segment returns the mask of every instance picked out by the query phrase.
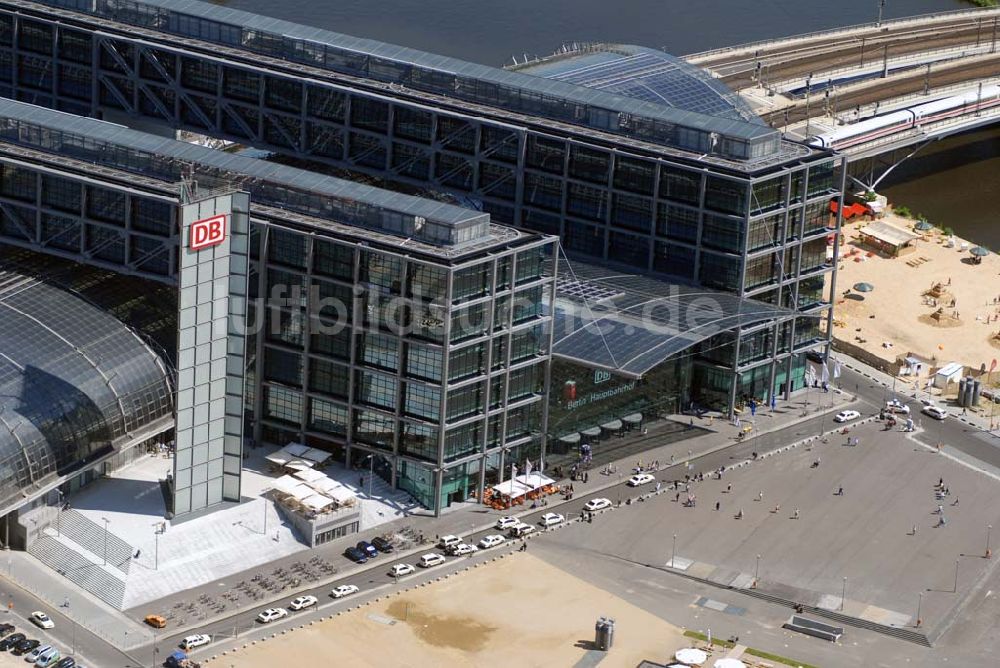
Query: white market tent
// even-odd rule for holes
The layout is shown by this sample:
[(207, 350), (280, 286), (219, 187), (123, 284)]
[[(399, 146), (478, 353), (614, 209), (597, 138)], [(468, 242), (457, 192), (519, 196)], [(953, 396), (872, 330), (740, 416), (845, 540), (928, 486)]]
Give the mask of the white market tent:
[(516, 498), (524, 495), (531, 491), (530, 488), (514, 480), (507, 480), (492, 487), (494, 494), (505, 496), (512, 498)]
[(526, 495), (528, 493), (554, 483), (554, 480), (538, 472), (534, 472), (530, 474), (520, 475), (513, 479), (502, 482), (492, 487), (494, 494), (515, 498)]
[(271, 489), (292, 498), (300, 504), (314, 511), (319, 512), (334, 506), (352, 505), (356, 501), (356, 496), (350, 489), (321, 472), (314, 469), (309, 468), (304, 470), (299, 470), (290, 475), (285, 475), (276, 479), (272, 484)]
[(278, 465), (297, 470), (303, 470), (307, 468), (312, 468), (317, 464), (324, 462), (330, 457), (329, 453), (297, 443), (289, 443), (278, 451), (266, 456), (267, 460)]
[(737, 659), (729, 657), (725, 657), (717, 660), (713, 663), (713, 668), (746, 668), (746, 665), (741, 661)]
[(707, 653), (697, 648), (683, 648), (675, 652), (675, 659), (681, 663), (691, 666), (694, 665), (700, 665), (707, 661), (708, 657)]
[(329, 478), (320, 471), (311, 468), (309, 469), (297, 471), (293, 476), (301, 480), (308, 482), (312, 482)]

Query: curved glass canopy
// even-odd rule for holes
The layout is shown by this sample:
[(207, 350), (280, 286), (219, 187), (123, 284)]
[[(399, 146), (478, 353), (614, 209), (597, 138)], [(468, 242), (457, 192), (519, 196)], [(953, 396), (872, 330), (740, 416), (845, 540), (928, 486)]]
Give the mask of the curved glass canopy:
[(603, 368), (622, 375), (640, 377), (667, 359), (719, 333), (739, 327), (745, 327), (792, 318), (797, 314), (792, 310), (719, 291), (668, 282), (647, 276), (625, 274), (608, 268), (563, 260), (559, 262), (555, 304), (553, 310), (553, 355), (593, 367)]
[(113, 450), (115, 442), (172, 413), (173, 407), (171, 372), (154, 350), (138, 335), (112, 315), (69, 291), (15, 271), (0, 270), (0, 507), (7, 507), (59, 477)]

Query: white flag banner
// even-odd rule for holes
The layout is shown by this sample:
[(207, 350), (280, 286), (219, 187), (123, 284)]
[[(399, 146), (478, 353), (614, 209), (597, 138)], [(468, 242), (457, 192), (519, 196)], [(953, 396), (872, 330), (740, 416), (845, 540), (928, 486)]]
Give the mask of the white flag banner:
[(532, 471), (532, 465), (530, 461), (530, 459), (526, 459), (525, 470), (525, 475), (529, 477)]
[(511, 472), (512, 470), (511, 478), (512, 480), (516, 478), (517, 476), (518, 469), (516, 465), (517, 464), (512, 463), (511, 466)]
[(835, 359), (834, 363), (833, 376), (834, 379), (840, 378), (842, 369), (841, 361)]
[(825, 360), (821, 368), (821, 374), (820, 381), (823, 383), (828, 383), (830, 379), (830, 372), (828, 364)]

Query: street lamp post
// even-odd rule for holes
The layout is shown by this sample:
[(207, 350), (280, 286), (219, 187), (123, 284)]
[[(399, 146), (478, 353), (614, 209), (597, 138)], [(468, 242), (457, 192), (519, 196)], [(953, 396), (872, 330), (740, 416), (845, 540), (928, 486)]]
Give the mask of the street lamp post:
[(672, 549), (672, 553), (670, 565), (671, 568), (675, 568), (676, 545), (677, 535), (676, 533), (673, 534)]
[(70, 605), (68, 597), (63, 604), (66, 609), (66, 616), (70, 619), (72, 626), (72, 637), (71, 654), (75, 656), (76, 623), (70, 614)]
[(843, 576), (842, 581), (842, 594), (841, 601), (840, 610), (843, 611), (846, 597), (846, 590), (847, 580), (848, 580), (847, 576)]
[(991, 535), (992, 525), (987, 525), (986, 539), (986, 543), (985, 558), (991, 558), (991, 552), (990, 541)]
[(103, 548), (103, 557), (104, 565), (108, 564), (107, 563), (107, 552), (108, 530), (108, 526), (110, 521), (107, 518), (103, 517), (101, 519), (103, 520), (105, 529), (104, 533)]
[(761, 554), (757, 554), (756, 557), (755, 573), (753, 583), (753, 588), (757, 588), (758, 579), (759, 575), (759, 566), (761, 558)]
[(916, 617), (916, 627), (920, 627), (922, 624), (921, 611), (922, 603), (922, 599), (923, 593), (918, 591), (918, 601)]
[(158, 570), (158, 539), (160, 532), (160, 523), (158, 522), (152, 525), (154, 529), (154, 570)]
[(954, 593), (957, 593), (958, 578), (959, 572), (959, 559), (955, 559), (955, 574), (953, 590)]
[(619, 477), (618, 494), (618, 506), (621, 506), (622, 502), (622, 492), (621, 488), (622, 480), (622, 474), (623, 473), (619, 472), (618, 477)]

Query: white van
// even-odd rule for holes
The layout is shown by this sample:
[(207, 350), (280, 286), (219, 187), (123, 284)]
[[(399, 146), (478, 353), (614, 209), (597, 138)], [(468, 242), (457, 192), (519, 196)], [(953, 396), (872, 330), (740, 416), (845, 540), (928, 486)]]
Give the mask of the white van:
[(437, 545), (438, 548), (443, 549), (447, 549), (462, 543), (462, 539), (460, 537), (452, 535), (446, 535), (441, 537)]
[(424, 568), (428, 568), (442, 564), (446, 561), (445, 557), (439, 554), (433, 553), (422, 555), (418, 564)]

